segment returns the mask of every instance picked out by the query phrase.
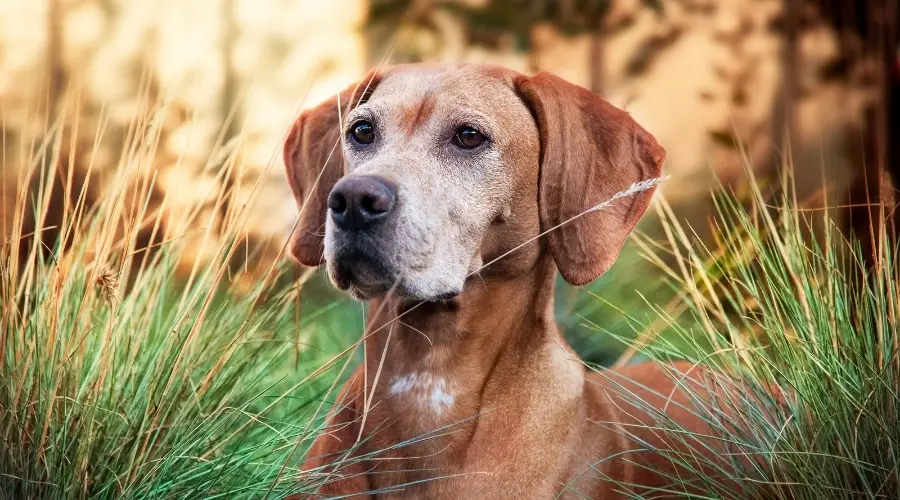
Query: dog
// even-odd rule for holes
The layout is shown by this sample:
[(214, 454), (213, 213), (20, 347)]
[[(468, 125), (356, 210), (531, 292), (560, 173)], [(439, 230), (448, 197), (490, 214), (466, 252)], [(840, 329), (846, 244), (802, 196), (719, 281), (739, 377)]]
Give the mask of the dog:
[[(466, 499), (619, 498), (625, 491), (638, 494), (669, 484), (678, 470), (672, 461), (646, 448), (674, 446), (654, 429), (653, 407), (697, 435), (711, 432), (691, 407), (690, 365), (645, 363), (600, 373), (586, 369), (561, 335), (554, 321), (553, 293), (557, 272), (573, 286), (588, 284), (609, 269), (652, 199), (653, 188), (622, 198), (600, 211), (591, 208), (633, 185), (659, 177), (666, 154), (655, 138), (626, 113), (585, 89), (546, 72), (530, 76), (492, 65), (406, 64), (379, 69), (322, 104), (299, 115), (283, 146), (287, 177), (301, 213), (288, 245), (291, 255), (304, 266), (325, 266), (331, 282), (357, 299), (370, 301), (369, 329), (365, 341), (365, 361), (342, 388), (325, 432), (314, 441), (303, 468), (324, 477), (319, 497)], [(615, 395), (623, 389), (641, 397), (648, 407)]]

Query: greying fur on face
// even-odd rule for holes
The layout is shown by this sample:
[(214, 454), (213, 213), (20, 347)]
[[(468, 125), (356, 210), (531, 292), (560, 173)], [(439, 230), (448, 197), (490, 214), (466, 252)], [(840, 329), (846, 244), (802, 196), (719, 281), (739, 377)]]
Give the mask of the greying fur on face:
[[(397, 202), (390, 220), (375, 230), (351, 235), (341, 232), (330, 218), (326, 219), (324, 252), (328, 273), (337, 284), (341, 257), (353, 251), (372, 252), (368, 257), (379, 261), (381, 268), (366, 276), (366, 270), (354, 269), (360, 282), (371, 278), (371, 283), (350, 283), (348, 289), (356, 298), (367, 298), (391, 286), (402, 296), (417, 299), (427, 299), (460, 293), (470, 272), (481, 267), (480, 246), (491, 223), (510, 217), (515, 190), (509, 170), (522, 149), (537, 149), (537, 130), (526, 107), (510, 88), (501, 81), (486, 84), (484, 79), (462, 73), (449, 78), (431, 72), (423, 74), (411, 70), (394, 73), (380, 83), (366, 103), (354, 109), (344, 121), (345, 130), (362, 119), (374, 124), (376, 139), (373, 144), (362, 146), (353, 142), (345, 131), (342, 135), (342, 146), (347, 166), (346, 176), (378, 176), (397, 184)], [(461, 150), (450, 142), (454, 134), (463, 124), (474, 127), (487, 137), (487, 142), (474, 151)], [(473, 79), (469, 84), (458, 80)]]

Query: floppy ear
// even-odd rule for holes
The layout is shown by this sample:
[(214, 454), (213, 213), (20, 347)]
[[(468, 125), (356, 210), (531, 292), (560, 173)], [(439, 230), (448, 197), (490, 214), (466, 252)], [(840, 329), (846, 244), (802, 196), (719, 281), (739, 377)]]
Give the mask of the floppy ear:
[(344, 173), (344, 160), (340, 142), (342, 121), (348, 112), (368, 98), (381, 78), (381, 74), (373, 71), (358, 83), (350, 86), (335, 96), (314, 108), (304, 111), (294, 123), (285, 141), (283, 152), (288, 181), (300, 211), (300, 217), (289, 244), (289, 250), (292, 256), (303, 265), (314, 267), (324, 263), (323, 247), (328, 194)]
[[(626, 113), (587, 90), (548, 73), (538, 73), (532, 77), (520, 76), (515, 82), (517, 92), (532, 112), (539, 130), (541, 149), (539, 200), (541, 230), (545, 231), (605, 201), (639, 181), (658, 177), (665, 158), (665, 152), (655, 139)], [(611, 267), (630, 233), (650, 203), (654, 188), (617, 201), (603, 210), (585, 214), (548, 234), (547, 239), (550, 251), (563, 277), (572, 285), (583, 285), (597, 278)]]

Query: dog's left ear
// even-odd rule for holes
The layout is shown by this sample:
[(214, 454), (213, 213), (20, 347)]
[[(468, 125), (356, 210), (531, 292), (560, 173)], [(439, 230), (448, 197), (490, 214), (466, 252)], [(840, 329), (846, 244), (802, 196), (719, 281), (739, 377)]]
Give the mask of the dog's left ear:
[[(541, 149), (539, 200), (541, 230), (545, 231), (605, 201), (639, 181), (659, 177), (666, 153), (655, 139), (626, 113), (586, 89), (547, 73), (539, 73), (531, 77), (520, 76), (515, 79), (516, 91), (531, 110), (539, 130)], [(597, 278), (611, 267), (630, 233), (650, 203), (654, 188), (617, 201), (600, 211), (585, 214), (547, 235), (549, 248), (563, 277), (572, 285), (583, 285)]]

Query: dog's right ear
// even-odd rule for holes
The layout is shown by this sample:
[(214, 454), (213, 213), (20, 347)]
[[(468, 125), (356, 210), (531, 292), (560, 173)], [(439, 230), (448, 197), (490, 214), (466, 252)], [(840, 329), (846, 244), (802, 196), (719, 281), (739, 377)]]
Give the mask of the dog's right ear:
[(323, 103), (302, 113), (294, 123), (285, 141), (283, 152), (288, 181), (297, 203), (300, 213), (298, 222), (290, 238), (289, 252), (300, 264), (313, 267), (324, 264), (323, 247), (328, 195), (335, 184), (344, 174), (344, 160), (340, 143), (342, 121), (352, 109), (367, 100), (384, 74), (373, 70), (358, 83), (350, 86)]

